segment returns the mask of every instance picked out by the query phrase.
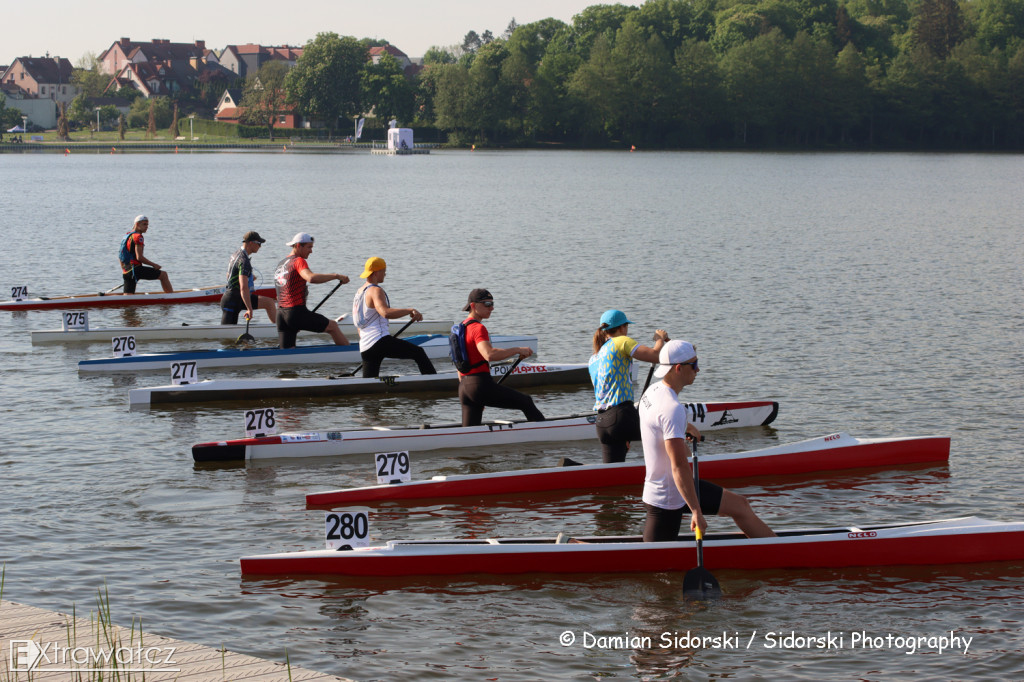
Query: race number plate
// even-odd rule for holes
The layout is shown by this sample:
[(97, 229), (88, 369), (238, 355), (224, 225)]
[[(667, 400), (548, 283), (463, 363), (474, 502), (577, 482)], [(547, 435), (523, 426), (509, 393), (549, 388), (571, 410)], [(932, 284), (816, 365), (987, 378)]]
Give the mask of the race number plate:
[(112, 341), (113, 357), (118, 358), (132, 356), (136, 355), (137, 347), (135, 337), (132, 335), (113, 337)]
[(408, 450), (399, 452), (381, 453), (374, 454), (377, 479), (378, 484), (387, 484), (411, 481), (411, 465)]
[(198, 381), (197, 361), (183, 361), (181, 362), (174, 362), (170, 363), (171, 379), (173, 385), (185, 385), (195, 383)]
[(369, 513), (367, 509), (352, 508), (325, 512), (325, 530), (326, 548), (330, 550), (336, 550), (347, 545), (352, 548), (369, 546)]
[(271, 407), (267, 408), (251, 409), (245, 411), (245, 434), (247, 438), (262, 437), (276, 434), (276, 416), (275, 409)]
[(11, 299), (15, 301), (19, 301), (24, 300), (28, 298), (28, 291), (27, 286), (16, 286), (11, 288)]
[(64, 312), (62, 315), (63, 331), (88, 331), (88, 311), (83, 310), (81, 311), (74, 311)]

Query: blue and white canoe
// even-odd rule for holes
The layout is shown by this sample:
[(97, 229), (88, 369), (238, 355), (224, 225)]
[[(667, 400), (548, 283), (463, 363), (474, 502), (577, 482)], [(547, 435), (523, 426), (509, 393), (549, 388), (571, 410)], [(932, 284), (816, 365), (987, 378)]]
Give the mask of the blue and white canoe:
[[(99, 373), (157, 371), (169, 371), (171, 366), (194, 362), (197, 370), (208, 368), (332, 364), (362, 362), (358, 344), (341, 345), (329, 344), (321, 344), (287, 349), (274, 348), (264, 349), (223, 349), (177, 352), (163, 352), (142, 354), (120, 358), (109, 358), (80, 361), (78, 367), (79, 373)], [(430, 359), (448, 358), (449, 344), (448, 335), (430, 335), (414, 335), (403, 339), (423, 348)], [(496, 347), (527, 346), (536, 353), (538, 337), (526, 335), (492, 336), (492, 342)]]

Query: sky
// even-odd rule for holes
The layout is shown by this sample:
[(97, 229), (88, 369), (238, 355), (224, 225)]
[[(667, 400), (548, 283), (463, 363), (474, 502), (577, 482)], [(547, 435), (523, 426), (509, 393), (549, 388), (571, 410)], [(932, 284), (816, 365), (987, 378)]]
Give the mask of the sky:
[[(98, 55), (123, 36), (142, 43), (157, 38), (189, 43), (201, 38), (209, 49), (221, 50), (228, 44), (303, 45), (322, 31), (363, 38), (385, 39), (411, 57), (421, 57), (429, 47), (459, 44), (469, 30), (501, 36), (512, 17), (521, 25), (550, 17), (569, 23), (573, 16), (590, 5), (615, 4), (613, 0), (397, 0), (387, 2), (340, 0), (301, 0), (292, 4), (263, 0), (188, 0), (157, 3), (147, 0), (119, 0), (115, 3), (87, 2), (80, 0), (46, 0), (38, 4), (9, 0), (0, 27), (0, 64), (9, 64), (21, 56), (62, 56), (76, 64), (87, 51)], [(17, 6), (25, 8), (24, 14), (14, 11)]]

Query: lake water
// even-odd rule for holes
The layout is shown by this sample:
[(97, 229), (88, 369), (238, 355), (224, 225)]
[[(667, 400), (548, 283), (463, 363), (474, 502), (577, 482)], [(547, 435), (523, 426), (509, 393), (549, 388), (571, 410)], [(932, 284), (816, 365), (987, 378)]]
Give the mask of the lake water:
[[(491, 333), (534, 333), (544, 361), (585, 362), (601, 311), (619, 307), (633, 319), (632, 336), (647, 342), (656, 327), (697, 344), (702, 370), (688, 399), (774, 399), (782, 406), (772, 427), (709, 434), (703, 453), (743, 450), (844, 431), (862, 437), (945, 434), (953, 437), (949, 466), (747, 481), (737, 488), (775, 528), (977, 516), (1003, 520), (1024, 520), (1021, 426), (1024, 403), (1023, 156), (875, 154), (771, 154), (436, 151), (428, 156), (392, 158), (355, 154), (2, 155), (2, 289), (25, 284), (34, 296), (100, 291), (120, 284), (116, 244), (138, 212), (150, 216), (146, 255), (164, 266), (176, 288), (218, 284), (243, 232), (254, 228), (269, 240), (253, 262), (266, 281), (293, 233), (307, 230), (317, 238), (311, 268), (357, 276), (369, 255), (386, 258), (391, 301), (455, 321), (470, 289), (485, 285), (496, 297)], [(727, 596), (713, 605), (693, 605), (680, 600), (681, 576), (671, 574), (382, 580), (241, 580), (239, 556), (322, 547), (323, 511), (305, 510), (305, 493), (371, 482), (370, 457), (221, 468), (193, 465), (191, 444), (242, 435), (242, 404), (128, 413), (127, 389), (168, 382), (164, 375), (78, 377), (77, 361), (110, 354), (104, 345), (30, 346), (28, 330), (58, 327), (59, 312), (0, 313), (0, 481), (0, 561), (7, 566), (3, 597), (55, 610), (94, 610), (96, 589), (108, 588), (115, 621), (141, 617), (145, 630), (264, 657), (359, 679), (702, 679), (715, 677), (795, 679), (1015, 678), (1024, 667), (1021, 564), (836, 570), (716, 571)], [(372, 539), (637, 533), (644, 518), (638, 496), (621, 493), (382, 508), (372, 516)], [(279, 403), (281, 426), (289, 430), (458, 420), (456, 397), (401, 397)], [(563, 456), (597, 462), (596, 442), (544, 447), (413, 454), (416, 477), (543, 466)], [(215, 305), (90, 311), (91, 326), (219, 321)], [(876, 636), (973, 636), (969, 652), (853, 647), (853, 632)], [(538, 391), (537, 404), (549, 415), (590, 409), (592, 393)], [(819, 637), (845, 633), (841, 649), (769, 646), (768, 633)], [(663, 635), (738, 636), (737, 648), (659, 647)], [(651, 636), (653, 646), (585, 647), (586, 637)], [(336, 315), (351, 309), (352, 284), (324, 305)], [(319, 284), (310, 295), (318, 302), (332, 287)], [(578, 637), (573, 647), (558, 643), (565, 630)], [(185, 346), (149, 343), (146, 350)]]

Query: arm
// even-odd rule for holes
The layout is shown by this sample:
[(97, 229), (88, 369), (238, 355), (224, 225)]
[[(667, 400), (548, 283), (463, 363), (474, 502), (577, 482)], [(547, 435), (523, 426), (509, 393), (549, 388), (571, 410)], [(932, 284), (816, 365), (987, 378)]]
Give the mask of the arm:
[(665, 439), (665, 445), (671, 462), (673, 477), (675, 484), (692, 513), (690, 529), (694, 530), (699, 526), (702, 533), (706, 530), (707, 524), (701, 511), (688, 460), (690, 453), (688, 444), (681, 438)]
[(392, 308), (387, 305), (385, 296), (379, 287), (369, 287), (366, 296), (368, 302), (368, 306), (387, 319), (392, 319), (410, 316), (415, 322), (423, 319), (422, 313), (413, 308)]
[(634, 350), (632, 358), (639, 360), (652, 363), (658, 363), (660, 351), (669, 338), (665, 331), (660, 329), (655, 332), (655, 343), (653, 348), (641, 345), (638, 345)]
[(528, 347), (518, 347), (503, 349), (493, 347), (488, 338), (477, 342), (476, 346), (482, 357), (489, 362), (495, 362), (507, 359), (517, 355), (523, 358), (529, 358), (533, 351)]
[(309, 283), (314, 284), (323, 283), (335, 280), (339, 280), (342, 284), (350, 282), (347, 276), (335, 273), (313, 273), (308, 267), (299, 272), (300, 276)]
[(141, 264), (148, 265), (156, 269), (161, 269), (161, 266), (154, 262), (148, 259), (143, 256), (144, 248), (144, 244), (140, 242), (136, 242), (136, 256), (138, 260)]
[(252, 319), (254, 312), (252, 308), (248, 277), (240, 273), (238, 278), (239, 282), (240, 294), (247, 311), (244, 319)]

